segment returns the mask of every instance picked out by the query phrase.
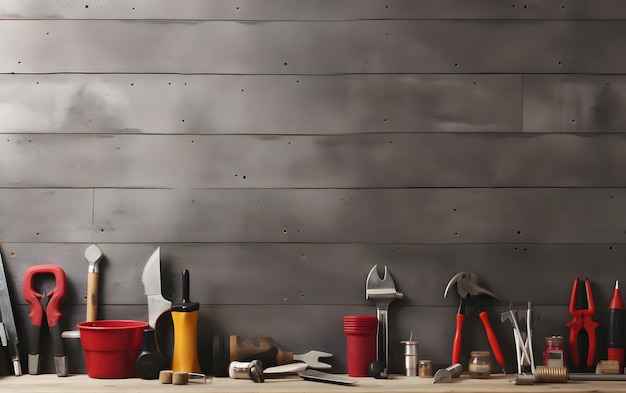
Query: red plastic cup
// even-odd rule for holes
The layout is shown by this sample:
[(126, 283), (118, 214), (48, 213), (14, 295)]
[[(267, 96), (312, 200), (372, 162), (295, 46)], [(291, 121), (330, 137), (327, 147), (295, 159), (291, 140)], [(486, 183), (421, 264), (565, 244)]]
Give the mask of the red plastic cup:
[(376, 346), (378, 321), (376, 316), (359, 315), (344, 316), (344, 330), (347, 340), (347, 357), (348, 375), (354, 377), (363, 377), (369, 375), (368, 368), (370, 363), (377, 359)]

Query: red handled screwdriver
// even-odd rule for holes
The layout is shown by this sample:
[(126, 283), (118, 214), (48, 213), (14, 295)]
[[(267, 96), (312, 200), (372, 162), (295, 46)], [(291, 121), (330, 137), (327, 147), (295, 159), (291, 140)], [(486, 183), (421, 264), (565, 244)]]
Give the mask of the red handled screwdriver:
[(609, 307), (608, 343), (607, 344), (609, 360), (617, 360), (619, 363), (619, 367), (620, 373), (623, 373), (625, 346), (626, 347), (625, 337), (626, 331), (626, 313), (623, 301), (619, 287), (619, 282), (616, 281), (614, 293), (611, 301)]

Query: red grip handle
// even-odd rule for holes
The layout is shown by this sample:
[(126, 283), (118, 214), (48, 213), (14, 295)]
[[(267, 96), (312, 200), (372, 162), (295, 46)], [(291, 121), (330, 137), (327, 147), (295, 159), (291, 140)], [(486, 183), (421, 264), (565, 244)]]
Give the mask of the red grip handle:
[(456, 328), (453, 345), (452, 360), (452, 364), (460, 363), (460, 358), (462, 342), (462, 328), (465, 317), (465, 314), (456, 314)]
[(492, 329), (488, 319), (487, 311), (483, 311), (478, 314), (485, 328), (486, 334), (495, 357), (498, 363), (502, 367), (504, 367), (504, 358), (499, 343), (495, 334)]
[(624, 365), (624, 361), (625, 349), (623, 348), (609, 348), (607, 349), (608, 355), (608, 360), (615, 360), (619, 362), (619, 369), (622, 370)]
[(42, 325), (43, 313), (43, 308), (40, 302), (41, 295), (38, 294), (31, 290), (30, 291), (25, 288), (23, 292), (24, 294), (24, 298), (29, 305), (31, 310), (28, 316), (33, 326), (39, 327)]
[(582, 329), (578, 328), (570, 328), (569, 342), (570, 350), (569, 350), (571, 357), (572, 361), (572, 365), (576, 367), (580, 365), (580, 361), (578, 351), (578, 345), (577, 338), (578, 332)]
[(591, 325), (594, 327), (588, 332), (589, 339), (588, 337), (588, 349), (587, 362), (587, 366), (591, 367), (594, 363), (596, 350), (596, 345), (595, 326)]

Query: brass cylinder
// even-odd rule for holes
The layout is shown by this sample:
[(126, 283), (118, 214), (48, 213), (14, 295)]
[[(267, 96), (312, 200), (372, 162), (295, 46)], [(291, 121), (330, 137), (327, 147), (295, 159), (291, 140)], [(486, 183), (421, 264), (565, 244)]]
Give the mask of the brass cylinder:
[(565, 367), (555, 367), (537, 366), (535, 369), (535, 382), (542, 383), (567, 383), (569, 376), (569, 370)]

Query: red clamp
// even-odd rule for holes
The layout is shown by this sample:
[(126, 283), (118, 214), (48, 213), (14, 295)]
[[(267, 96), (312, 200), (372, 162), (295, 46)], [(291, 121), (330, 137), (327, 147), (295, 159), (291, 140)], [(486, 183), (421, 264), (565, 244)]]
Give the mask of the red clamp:
[[(41, 327), (44, 311), (41, 297), (46, 296), (49, 298), (45, 312), (47, 317), (48, 327), (56, 326), (62, 315), (59, 309), (61, 302), (65, 299), (66, 293), (66, 276), (64, 271), (60, 266), (51, 264), (43, 264), (28, 268), (25, 274), (23, 284), (24, 298), (29, 305), (31, 309), (29, 316), (33, 326)], [(34, 276), (42, 274), (53, 274), (56, 282), (55, 288), (50, 292), (43, 294), (38, 293), (33, 290)]]
[[(43, 315), (45, 313), (47, 317), (47, 321), (51, 336), (55, 367), (58, 376), (68, 376), (68, 362), (64, 352), (60, 329), (58, 323), (62, 316), (59, 308), (66, 295), (66, 274), (59, 265), (45, 264), (30, 267), (26, 270), (23, 282), (23, 292), (24, 298), (29, 305), (31, 309), (29, 316), (32, 324), (30, 337), (28, 361), (29, 374), (34, 375), (39, 374), (39, 355), (40, 329), (42, 325)], [(55, 279), (55, 288), (47, 293), (42, 294), (35, 292), (33, 287), (35, 275), (52, 274)]]
[(565, 324), (570, 330), (569, 341), (572, 363), (575, 368), (581, 368), (579, 353), (578, 342), (578, 338), (580, 331), (584, 329), (588, 336), (588, 350), (586, 364), (587, 370), (579, 370), (582, 371), (587, 371), (592, 368), (595, 359), (596, 347), (596, 338), (595, 329), (600, 325), (591, 319), (595, 312), (595, 305), (589, 279), (585, 278), (585, 292), (584, 296), (579, 295), (579, 279), (575, 277), (573, 285), (569, 307), (569, 313), (573, 316), (573, 320)]

